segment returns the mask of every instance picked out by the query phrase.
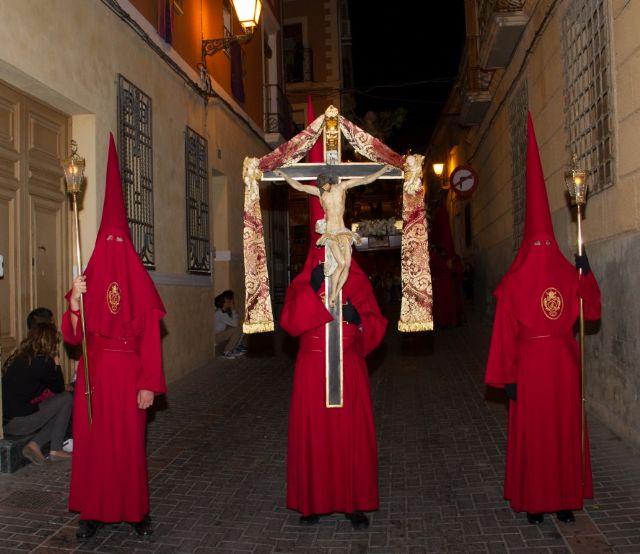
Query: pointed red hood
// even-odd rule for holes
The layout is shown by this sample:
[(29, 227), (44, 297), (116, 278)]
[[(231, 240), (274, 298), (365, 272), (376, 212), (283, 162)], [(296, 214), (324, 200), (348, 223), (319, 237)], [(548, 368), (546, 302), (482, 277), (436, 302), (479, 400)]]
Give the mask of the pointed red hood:
[[(305, 266), (309, 266), (310, 270), (319, 263), (324, 261), (324, 248), (316, 246), (316, 241), (320, 238), (320, 234), (316, 232), (315, 227), (318, 220), (324, 219), (325, 216), (324, 211), (320, 203), (319, 197), (309, 195), (309, 250)], [(307, 158), (307, 163), (322, 163), (324, 160), (324, 155), (322, 138), (319, 138), (309, 152)], [(316, 119), (311, 96), (309, 96), (308, 101), (306, 118), (308, 125)], [(309, 185), (315, 185), (315, 181), (311, 181)]]
[[(315, 243), (320, 236), (315, 230), (315, 225), (317, 221), (325, 217), (324, 211), (321, 206), (319, 198), (314, 196), (309, 196), (309, 216), (310, 236), (311, 242)], [(322, 163), (324, 160), (324, 155), (322, 138), (319, 138), (309, 152), (307, 156), (308, 163)], [(316, 119), (311, 96), (308, 96), (307, 116), (307, 126)], [(309, 184), (315, 185), (315, 180)]]
[(525, 211), (525, 218), (522, 241), (516, 257), (507, 272), (505, 276), (519, 269), (530, 253), (533, 247), (543, 243), (550, 243), (546, 246), (552, 246), (560, 256), (564, 257), (560, 252), (556, 242), (550, 213), (543, 171), (531, 114), (528, 112), (527, 131), (526, 184), (525, 196), (526, 200)]
[(135, 334), (136, 320), (141, 321), (147, 312), (156, 310), (164, 314), (165, 310), (154, 284), (136, 252), (131, 240), (123, 196), (118, 159), (113, 136), (110, 134), (103, 212), (96, 242), (85, 272), (87, 291), (84, 297), (85, 312), (87, 332), (94, 333), (113, 338), (123, 338)]
[[(531, 115), (529, 113), (526, 171), (526, 206), (523, 239), (515, 259), (503, 277), (494, 294), (499, 298), (510, 290), (511, 302), (519, 320), (530, 324), (540, 318), (540, 296), (545, 289), (553, 287), (559, 290), (568, 290), (576, 280), (576, 272), (574, 267), (563, 255), (556, 241), (551, 218), (543, 172)], [(566, 325), (572, 325), (574, 321), (568, 321)]]
[(550, 239), (555, 241), (543, 171), (531, 114), (528, 114), (526, 171), (526, 210), (523, 237), (523, 244), (532, 240), (541, 239)]
[(111, 232), (118, 232), (125, 236), (131, 241), (122, 189), (122, 184), (117, 152), (113, 135), (110, 132), (109, 139), (109, 145), (106, 176), (105, 192), (102, 216), (98, 236)]

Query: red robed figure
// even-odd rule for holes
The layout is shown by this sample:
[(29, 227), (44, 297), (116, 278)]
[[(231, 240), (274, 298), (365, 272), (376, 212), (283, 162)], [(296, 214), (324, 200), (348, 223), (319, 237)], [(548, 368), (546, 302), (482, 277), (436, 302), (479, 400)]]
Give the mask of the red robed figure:
[(443, 197), (440, 201), (433, 220), (429, 238), (431, 248), (429, 261), (431, 270), (433, 298), (433, 321), (439, 327), (453, 327), (460, 324), (463, 316), (462, 283), (463, 268), (461, 258), (456, 254), (445, 200)]
[[(324, 283), (316, 294), (310, 284), (311, 271), (324, 260), (324, 249), (316, 247), (315, 221), (325, 217), (318, 198), (310, 196), (310, 250), (302, 271), (292, 282), (287, 291), (280, 324), (290, 335), (301, 338), (296, 362), (289, 418), (287, 473), (287, 507), (299, 511), (304, 515), (376, 510), (379, 505), (377, 447), (368, 374), (364, 357), (380, 343), (384, 335), (387, 322), (380, 312), (367, 277), (353, 259), (351, 263), (349, 276), (342, 290), (343, 303), (348, 299), (358, 311), (362, 321), (361, 325), (343, 323), (343, 389), (344, 407), (327, 409), (325, 391), (325, 324), (333, 319), (323, 302)], [(322, 161), (322, 144), (319, 140), (309, 156), (309, 162)], [(309, 100), (308, 120), (315, 120)]]
[[(120, 174), (114, 139), (110, 136), (105, 196), (101, 222), (94, 249), (85, 272), (87, 288), (84, 299), (93, 414), (92, 426), (88, 424), (82, 358), (78, 366), (73, 415), (73, 436), (74, 442), (69, 501), (69, 510), (80, 513), (80, 519), (107, 522), (140, 522), (149, 511), (149, 499), (145, 441), (146, 411), (137, 407), (137, 391), (147, 390), (158, 394), (167, 391), (161, 361), (160, 320), (165, 314), (163, 304), (147, 271), (143, 266), (131, 242), (123, 198)], [(68, 309), (63, 316), (62, 329), (65, 341), (71, 344), (80, 344), (83, 330), (78, 322), (74, 333)]]
[(600, 292), (592, 271), (582, 277), (560, 251), (554, 236), (544, 179), (532, 121), (529, 114), (526, 172), (526, 204), (525, 225), (522, 244), (516, 258), (496, 289), (497, 306), (485, 378), (486, 384), (497, 387), (515, 383), (517, 387), (517, 399), (510, 400), (504, 494), (514, 510), (538, 513), (582, 509), (584, 498), (592, 498), (593, 490), (588, 438), (585, 442), (584, 472), (582, 466), (581, 423), (581, 381), (579, 351), (573, 328), (579, 314), (579, 299), (583, 298), (585, 319), (597, 320), (600, 316)]

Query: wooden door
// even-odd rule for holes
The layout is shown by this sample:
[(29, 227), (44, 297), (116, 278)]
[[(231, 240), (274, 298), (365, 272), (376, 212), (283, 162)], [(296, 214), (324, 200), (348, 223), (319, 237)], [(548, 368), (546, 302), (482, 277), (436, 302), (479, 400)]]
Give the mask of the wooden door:
[(66, 155), (71, 120), (65, 115), (0, 82), (0, 254), (4, 259), (4, 274), (0, 279), (0, 353), (3, 361), (26, 334), (26, 317), (33, 308), (43, 306), (52, 309), (58, 322), (63, 308), (63, 296), (70, 281), (69, 236), (69, 212), (60, 162)]
[(23, 294), (24, 268), (20, 261), (22, 252), (21, 247), (21, 221), (22, 165), (21, 133), (22, 129), (22, 99), (20, 95), (0, 83), (0, 254), (3, 258), (3, 275), (0, 279), (0, 354), (3, 361), (15, 347), (21, 335), (17, 323), (23, 311), (21, 307)]
[(65, 191), (61, 160), (66, 157), (68, 120), (66, 116), (32, 100), (26, 100), (25, 105), (25, 146), (27, 174), (28, 211), (29, 237), (28, 251), (29, 279), (29, 296), (27, 312), (36, 307), (42, 306), (51, 308), (58, 322), (63, 311), (63, 295), (70, 282), (68, 246), (68, 199)]

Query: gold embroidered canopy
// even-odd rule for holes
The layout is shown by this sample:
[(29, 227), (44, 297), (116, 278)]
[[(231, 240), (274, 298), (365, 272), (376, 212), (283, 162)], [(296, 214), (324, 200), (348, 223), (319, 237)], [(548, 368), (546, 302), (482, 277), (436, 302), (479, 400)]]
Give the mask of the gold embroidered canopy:
[(431, 277), (429, 266), (428, 241), (422, 177), (423, 156), (416, 154), (401, 156), (380, 141), (340, 115), (335, 107), (330, 106), (326, 112), (293, 138), (262, 158), (245, 158), (243, 166), (243, 180), (245, 185), (244, 206), (244, 252), (246, 303), (246, 316), (243, 328), (245, 333), (265, 332), (274, 330), (273, 314), (271, 304), (258, 183), (267, 172), (294, 165), (309, 152), (320, 136), (324, 135), (326, 163), (339, 165), (338, 139), (340, 131), (356, 152), (373, 162), (392, 165), (402, 171), (403, 183), (403, 227), (401, 255), (402, 300), (398, 329), (403, 332), (433, 330)]

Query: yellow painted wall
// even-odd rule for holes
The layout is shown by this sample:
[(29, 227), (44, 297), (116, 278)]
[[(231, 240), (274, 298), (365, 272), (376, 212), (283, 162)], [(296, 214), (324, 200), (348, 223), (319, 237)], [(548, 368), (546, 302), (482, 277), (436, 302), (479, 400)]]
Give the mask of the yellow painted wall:
[[(208, 104), (128, 26), (103, 3), (80, 0), (22, 0), (3, 7), (0, 22), (0, 79), (65, 113), (72, 116), (72, 135), (78, 142), (79, 153), (87, 159), (87, 188), (81, 213), (81, 226), (83, 258), (87, 262), (92, 250), (102, 208), (108, 136), (109, 132), (117, 133), (117, 75), (122, 74), (152, 99), (153, 120), (154, 200), (156, 270), (151, 273), (168, 311), (164, 323), (163, 356), (169, 382), (210, 360), (213, 355), (213, 296), (222, 288), (232, 287), (243, 298), (242, 239), (242, 160), (246, 155), (261, 156), (270, 150), (262, 139), (262, 130), (246, 112), (230, 98), (211, 100)], [(213, 277), (187, 274), (184, 154), (184, 132), (187, 125), (209, 140), (209, 167), (228, 182), (224, 204), (214, 204), (213, 180), (210, 179), (212, 245), (223, 258), (213, 262)], [(152, 41), (160, 40), (153, 26), (125, 0), (120, 3)], [(193, 82), (197, 82), (198, 74), (170, 48), (158, 41), (162, 49), (175, 60)], [(197, 3), (183, 2), (187, 6)]]

